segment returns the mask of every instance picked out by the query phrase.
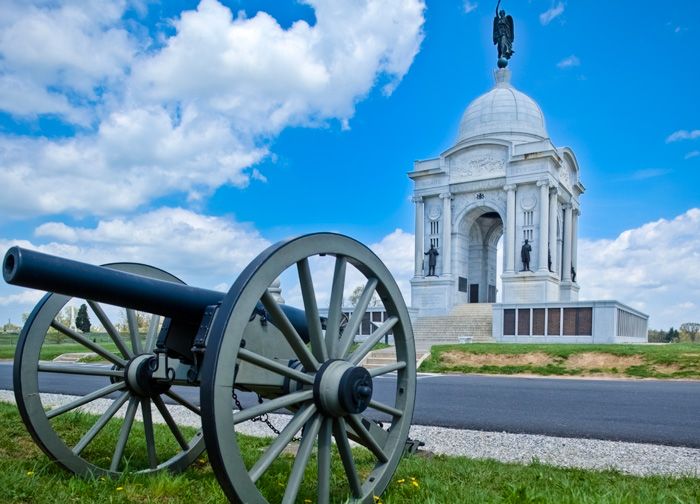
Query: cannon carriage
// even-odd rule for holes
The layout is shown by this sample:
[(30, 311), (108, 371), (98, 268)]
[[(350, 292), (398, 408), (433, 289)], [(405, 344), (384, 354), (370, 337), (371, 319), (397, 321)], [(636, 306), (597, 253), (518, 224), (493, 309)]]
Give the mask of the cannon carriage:
[[(268, 503), (270, 481), (285, 487), (282, 502), (296, 502), (311, 484), (314, 502), (346, 501), (369, 503), (386, 488), (406, 447), (416, 390), (415, 349), (408, 312), (400, 292), (388, 269), (367, 247), (345, 236), (320, 232), (281, 242), (266, 249), (243, 270), (227, 293), (191, 287), (165, 271), (150, 266), (128, 263), (93, 266), (15, 247), (6, 252), (2, 274), (8, 283), (48, 291), (30, 314), (19, 339), (14, 362), (14, 388), (19, 411), (34, 440), (48, 456), (75, 474), (117, 476), (123, 472), (182, 471), (206, 449), (214, 472), (227, 497), (233, 502)], [(110, 345), (97, 342), (60, 322), (56, 317), (72, 298), (84, 299), (109, 336)], [(61, 364), (42, 360), (42, 350), (51, 331), (57, 331), (97, 356), (98, 362)], [(66, 374), (86, 379), (86, 393), (58, 406), (50, 407), (47, 384)], [(267, 442), (252, 441), (241, 433), (243, 423), (285, 410), (289, 422), (276, 428)], [(292, 275), (298, 280), (300, 309), (278, 302), (268, 288), (279, 278)], [(363, 342), (354, 342), (374, 295), (380, 299), (387, 316)], [(396, 358), (380, 367), (367, 370), (362, 360), (390, 333), (393, 337)], [(343, 292), (350, 279), (362, 279), (364, 288), (350, 317), (343, 318)], [(177, 410), (185, 408), (201, 418), (201, 428), (192, 436), (177, 421)], [(81, 429), (73, 416), (106, 398), (113, 400)], [(124, 339), (109, 316), (116, 306), (125, 309), (129, 336)], [(238, 394), (253, 393), (258, 401), (241, 409)], [(136, 316), (150, 315), (146, 335), (140, 335)], [(377, 379), (391, 384), (380, 398), (374, 391)], [(199, 388), (199, 403), (183, 392), (188, 388)], [(327, 299), (328, 310), (322, 317), (317, 298)], [(159, 415), (165, 425), (154, 426), (154, 415)], [(343, 478), (334, 477), (332, 467), (339, 467)], [(283, 457), (293, 445), (294, 457)]]

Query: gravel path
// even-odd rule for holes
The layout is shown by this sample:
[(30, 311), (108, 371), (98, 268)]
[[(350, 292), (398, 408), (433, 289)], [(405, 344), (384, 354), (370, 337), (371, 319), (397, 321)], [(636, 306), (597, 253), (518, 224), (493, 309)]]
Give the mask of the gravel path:
[[(530, 463), (534, 460), (551, 465), (589, 469), (616, 469), (625, 473), (644, 476), (658, 474), (700, 477), (700, 449), (622, 442), (566, 438), (537, 435), (452, 429), (427, 426), (412, 426), (410, 436), (427, 444), (421, 449), (440, 454), (466, 456), (472, 458), (493, 459), (505, 462)], [(183, 407), (169, 405), (169, 411), (180, 425), (199, 426), (199, 417)], [(238, 425), (241, 433), (257, 436), (270, 436), (270, 430), (262, 423), (249, 421)], [(73, 396), (51, 394), (41, 394), (45, 406), (53, 407), (77, 399)], [(80, 410), (98, 414), (104, 411), (113, 401), (100, 398)], [(271, 414), (270, 419), (279, 430), (285, 425), (290, 416)], [(0, 390), (0, 402), (15, 403), (13, 391)], [(164, 423), (159, 414), (154, 410), (154, 422)], [(123, 416), (126, 408), (122, 408), (116, 416)]]

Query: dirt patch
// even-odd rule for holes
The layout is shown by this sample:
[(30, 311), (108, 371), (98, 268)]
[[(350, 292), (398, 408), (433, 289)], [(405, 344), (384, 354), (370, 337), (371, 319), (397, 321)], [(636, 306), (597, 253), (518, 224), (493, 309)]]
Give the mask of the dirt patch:
[(442, 361), (448, 365), (477, 367), (486, 366), (521, 366), (525, 365), (544, 366), (557, 363), (551, 356), (541, 352), (537, 352), (524, 354), (477, 354), (451, 351), (441, 354)]
[(657, 373), (670, 375), (682, 370), (679, 365), (673, 364), (655, 364), (652, 368), (653, 371)]
[(585, 352), (572, 355), (565, 361), (565, 368), (570, 369), (591, 370), (596, 369), (605, 370), (614, 368), (621, 372), (630, 367), (641, 365), (645, 363), (644, 359), (640, 356), (636, 355), (626, 356), (619, 356), (611, 354), (595, 352)]

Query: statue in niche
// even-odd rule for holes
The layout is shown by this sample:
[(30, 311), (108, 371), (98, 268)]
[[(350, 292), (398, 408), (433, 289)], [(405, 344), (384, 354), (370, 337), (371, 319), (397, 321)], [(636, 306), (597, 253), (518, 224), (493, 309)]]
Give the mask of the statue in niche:
[(500, 4), (499, 0), (496, 7), (496, 15), (493, 24), (493, 44), (497, 45), (498, 53), (498, 59), (497, 64), (499, 68), (505, 68), (509, 60), (514, 52), (512, 48), (512, 44), (514, 40), (514, 26), (512, 17), (506, 14), (504, 10), (498, 10)]
[(437, 259), (439, 252), (434, 247), (431, 243), (430, 249), (423, 254), (428, 256), (428, 276), (435, 276), (435, 270)]
[(521, 248), (521, 258), (523, 265), (522, 271), (530, 271), (530, 255), (532, 248), (530, 244), (528, 239), (524, 239), (526, 240)]

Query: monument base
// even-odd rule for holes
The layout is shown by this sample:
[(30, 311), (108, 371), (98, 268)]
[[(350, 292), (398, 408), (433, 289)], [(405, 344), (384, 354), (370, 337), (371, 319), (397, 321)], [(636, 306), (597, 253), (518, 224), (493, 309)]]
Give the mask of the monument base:
[(562, 300), (561, 295), (560, 282), (555, 273), (547, 271), (523, 271), (515, 273), (503, 273), (501, 277), (502, 281), (502, 302), (510, 304), (525, 303), (552, 302), (557, 302)]
[(452, 290), (454, 281), (450, 274), (440, 277), (436, 276), (418, 277), (411, 278), (411, 291), (412, 295), (411, 306), (418, 309), (418, 316), (433, 316), (444, 315), (448, 313), (453, 305)]

